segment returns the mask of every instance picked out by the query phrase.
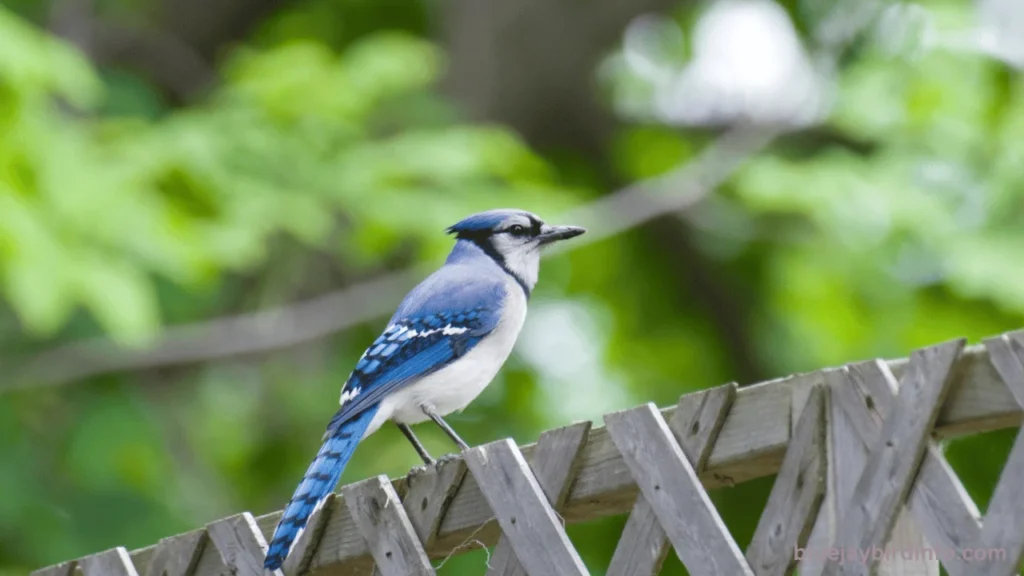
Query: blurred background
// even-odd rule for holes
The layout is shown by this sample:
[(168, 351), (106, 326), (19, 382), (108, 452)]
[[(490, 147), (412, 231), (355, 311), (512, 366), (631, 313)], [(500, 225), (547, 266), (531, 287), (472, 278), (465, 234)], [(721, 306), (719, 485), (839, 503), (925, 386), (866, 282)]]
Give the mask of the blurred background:
[[(1024, 10), (1015, 0), (937, 1), (926, 4), (819, 0), (518, 0), (5, 0), (0, 6), (0, 575), (21, 575), (36, 567), (122, 545), (134, 549), (244, 509), (258, 515), (282, 508), (315, 451), (348, 373), (408, 288), (442, 262), (451, 242), (442, 229), (471, 212), (496, 207), (524, 207), (553, 222), (588, 225), (592, 232), (546, 260), (520, 344), (492, 386), (452, 424), (473, 444), (510, 436), (525, 444), (543, 430), (649, 401), (668, 406), (683, 393), (731, 381), (744, 384), (855, 360), (904, 356), (916, 347), (964, 335), (972, 340), (1024, 326)], [(1013, 430), (952, 442), (947, 453), (983, 511), (1012, 440)], [(419, 460), (397, 430), (387, 426), (357, 452), (342, 481), (404, 473)], [(773, 479), (716, 491), (714, 497), (741, 547), (748, 542)], [(622, 516), (569, 529), (593, 574), (602, 574), (625, 520)], [(447, 561), (440, 574), (482, 574), (485, 554), (478, 551)], [(436, 455), (453, 450), (434, 426), (417, 430)], [(665, 574), (684, 573), (671, 556)]]

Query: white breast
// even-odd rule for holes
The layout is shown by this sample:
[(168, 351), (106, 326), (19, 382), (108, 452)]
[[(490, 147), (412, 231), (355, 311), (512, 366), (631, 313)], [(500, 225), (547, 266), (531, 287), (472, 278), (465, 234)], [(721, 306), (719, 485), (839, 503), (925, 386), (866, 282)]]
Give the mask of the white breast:
[(419, 407), (425, 403), (431, 404), (439, 414), (443, 416), (464, 408), (477, 397), (492, 380), (509, 356), (525, 320), (527, 302), (523, 289), (510, 277), (506, 287), (507, 297), (502, 316), (492, 333), (470, 350), (466, 355), (440, 370), (392, 394), (383, 400), (378, 412), (364, 436), (370, 435), (388, 420), (406, 424), (415, 424), (429, 419)]

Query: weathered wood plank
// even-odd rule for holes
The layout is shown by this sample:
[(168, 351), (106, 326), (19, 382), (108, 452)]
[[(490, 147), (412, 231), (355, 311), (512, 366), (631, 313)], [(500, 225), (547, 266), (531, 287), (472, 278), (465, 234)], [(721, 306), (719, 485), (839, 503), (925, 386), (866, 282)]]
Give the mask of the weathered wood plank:
[(714, 446), (737, 395), (738, 386), (735, 382), (685, 395), (678, 400), (675, 412), (667, 420), (671, 431), (694, 469), (699, 472), (706, 468)]
[[(725, 385), (684, 395), (680, 399), (674, 413), (669, 421), (669, 426), (694, 469), (698, 474), (703, 470), (730, 408), (735, 400), (737, 384), (732, 383)], [(608, 576), (650, 576), (659, 572), (668, 551), (668, 539), (651, 505), (641, 494), (637, 498), (617, 545), (607, 572)]]
[[(1011, 576), (1017, 574), (1024, 558), (1024, 427), (1019, 432), (989, 504), (978, 540), (973, 546), (973, 550), (983, 550), (993, 552), (986, 560), (972, 562), (973, 573), (982, 576)], [(1024, 342), (1012, 340), (1013, 336), (1003, 336), (986, 340), (985, 345), (989, 351), (992, 362), (1020, 404), (1024, 406)]]
[(470, 449), (463, 454), (472, 475), (484, 492), (484, 496), (521, 565), (532, 576), (541, 576), (546, 574), (573, 575), (584, 575), (588, 573), (582, 561), (565, 532), (562, 522), (549, 503), (547, 497), (517, 446), (509, 438)]
[[(827, 416), (826, 421), (826, 456), (827, 466), (825, 494), (803, 551), (793, 550), (798, 564), (798, 573), (802, 576), (820, 576), (827, 559), (827, 551), (832, 544), (835, 536), (835, 526), (838, 515), (837, 493), (842, 476), (840, 469), (845, 465), (842, 461), (837, 462), (836, 454), (842, 450), (836, 445), (849, 435), (842, 429), (850, 423), (839, 416), (835, 399), (830, 391), (826, 405)], [(822, 370), (807, 376), (814, 386), (827, 386), (833, 373), (847, 369), (846, 367)]]
[(30, 576), (72, 576), (78, 565), (78, 560), (72, 560), (54, 565), (45, 567), (31, 572)]
[(970, 548), (975, 555), (979, 549), (986, 551), (987, 557), (983, 560), (976, 560), (969, 563), (971, 576), (1014, 576), (1018, 574), (1024, 557), (1024, 428), (1018, 434), (1014, 445), (989, 504), (978, 541)]
[(1024, 330), (1014, 333), (1001, 335), (985, 339), (984, 345), (989, 355), (990, 360), (999, 375), (1007, 385), (1018, 406), (1024, 406), (1024, 353)]
[(335, 495), (332, 493), (316, 505), (305, 526), (298, 534), (281, 568), (282, 572), (287, 576), (297, 576), (306, 572), (324, 531), (327, 521), (331, 514), (335, 504)]
[[(916, 521), (914, 525), (921, 531), (932, 549), (959, 550), (975, 541), (981, 529), (980, 513), (935, 441), (929, 441), (906, 506)], [(884, 364), (877, 360), (849, 365), (848, 380), (837, 383), (834, 394), (840, 401), (844, 416), (853, 423), (865, 450), (877, 441), (881, 433), (882, 424), (896, 401), (898, 386)], [(938, 571), (927, 566), (936, 563), (928, 558), (916, 557), (905, 559), (900, 556), (886, 562), (887, 573), (907, 572), (895, 564), (911, 564), (919, 571), (923, 569), (929, 574)], [(971, 568), (959, 558), (947, 558), (943, 562), (951, 575), (956, 576), (972, 574)], [(910, 542), (889, 542), (894, 550), (919, 550), (926, 547), (920, 538)], [(911, 527), (903, 527), (899, 534), (903, 538), (913, 538)]]
[[(850, 550), (869, 550), (885, 546), (927, 447), (930, 432), (951, 384), (950, 372), (966, 341), (961, 339), (920, 350), (914, 354), (899, 388), (898, 400), (883, 424), (881, 438), (873, 445), (853, 493), (853, 500), (857, 505), (848, 507), (837, 528), (836, 548)], [(834, 576), (838, 574), (871, 574), (877, 562), (841, 562), (830, 558), (824, 569), (825, 576)]]
[(636, 479), (641, 492), (652, 507), (680, 559), (691, 573), (709, 576), (721, 575), (726, 576), (753, 575), (739, 548), (729, 533), (663, 418), (652, 403), (637, 408), (606, 415), (604, 419), (609, 433)]
[(805, 545), (825, 492), (827, 466), (826, 453), (826, 388), (822, 386), (814, 389), (804, 405), (802, 413), (795, 430), (795, 436), (789, 447), (765, 508), (746, 553), (746, 560), (756, 576), (784, 576), (790, 572), (796, 561), (794, 550)]
[[(812, 384), (819, 380), (814, 373), (773, 380), (741, 388), (713, 449), (706, 469), (700, 476), (705, 488), (709, 489), (777, 473), (790, 437), (794, 399), (804, 397)], [(946, 438), (1020, 426), (1024, 414), (989, 360), (988, 352), (978, 344), (969, 348), (957, 359), (952, 376), (953, 383), (934, 430), (936, 438)], [(608, 515), (628, 512), (635, 502), (637, 489), (625, 464), (604, 428), (592, 429), (583, 451), (580, 471), (571, 489), (562, 515), (568, 523), (584, 522)], [(471, 477), (467, 477), (444, 517), (437, 542), (426, 550), (431, 557), (444, 557), (471, 537), (487, 545), (493, 545), (500, 534), (482, 494)], [(343, 506), (328, 521), (322, 541), (310, 566), (318, 576), (337, 576), (355, 573), (365, 575), (372, 564), (366, 545)], [(203, 552), (196, 572), (198, 576), (217, 576), (224, 569), (219, 556), (209, 548)], [(257, 518), (263, 534), (269, 539), (280, 517), (280, 511)], [(131, 552), (137, 566), (147, 565), (156, 547), (150, 546)], [(906, 370), (907, 358), (886, 361), (897, 378)], [(670, 418), (676, 407), (665, 409), (666, 418)], [(527, 446), (522, 450), (528, 457), (534, 448)]]
[(191, 576), (196, 567), (200, 556), (207, 541), (206, 529), (200, 529), (175, 537), (160, 539), (145, 572), (146, 576)]
[(118, 547), (82, 558), (79, 562), (79, 567), (85, 576), (139, 576), (126, 549), (122, 547)]
[(445, 512), (450, 504), (466, 475), (467, 468), (463, 459), (447, 458), (437, 461), (435, 465), (421, 470), (407, 476), (406, 483), (407, 488), (403, 498), (403, 506), (418, 538), (425, 547), (433, 544)]
[[(264, 576), (263, 562), (266, 556), (267, 544), (254, 519), (249, 511), (207, 524), (207, 533), (214, 549), (218, 552), (222, 562), (235, 576)], [(282, 576), (280, 570), (275, 570), (275, 576)]]
[[(544, 432), (539, 438), (529, 464), (542, 490), (555, 511), (559, 510), (563, 505), (572, 481), (579, 467), (579, 456), (591, 427), (591, 422), (587, 421)], [(507, 538), (503, 533), (491, 556), (487, 572), (488, 576), (517, 576), (526, 574)]]
[[(842, 461), (836, 463), (836, 476), (837, 518), (841, 519), (851, 505), (855, 486), (864, 468), (870, 448), (880, 439), (882, 426), (898, 392), (898, 385), (892, 373), (879, 361), (852, 365), (827, 375), (836, 410), (834, 415), (837, 425), (834, 429), (836, 445), (842, 447), (835, 452)], [(877, 569), (878, 576), (939, 576), (938, 560), (914, 552), (929, 548), (916, 522), (902, 504), (887, 544), (888, 553), (883, 555)], [(937, 453), (934, 443), (929, 440), (928, 445)], [(918, 472), (918, 484), (925, 478)], [(911, 553), (896, 555), (897, 551)], [(916, 488), (912, 488), (912, 494), (916, 493)], [(926, 449), (926, 460), (929, 453)]]
[(399, 496), (386, 476), (381, 475), (344, 487), (342, 491), (348, 511), (364, 537), (379, 572), (385, 576), (431, 576), (435, 573), (406, 513)]

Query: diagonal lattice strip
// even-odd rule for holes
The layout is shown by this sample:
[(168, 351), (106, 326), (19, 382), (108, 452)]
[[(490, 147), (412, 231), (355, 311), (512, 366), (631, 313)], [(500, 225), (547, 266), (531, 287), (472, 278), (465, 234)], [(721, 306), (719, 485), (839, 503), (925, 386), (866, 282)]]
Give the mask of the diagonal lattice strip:
[[(1024, 558), (1024, 427), (1017, 437), (989, 504), (980, 535), (970, 550), (974, 560), (971, 564), (972, 573), (981, 576), (1010, 576), (1019, 574), (1019, 568)], [(1024, 333), (1017, 332), (986, 340), (985, 344), (992, 363), (1019, 404), (1024, 405)]]
[(783, 576), (789, 573), (796, 561), (794, 550), (805, 545), (824, 495), (827, 469), (826, 446), (826, 419), (827, 388), (817, 385), (812, 391), (803, 408), (793, 436), (765, 508), (746, 553), (748, 564), (756, 576)]
[[(880, 437), (871, 447), (862, 472), (853, 490), (852, 500), (856, 505), (847, 507), (838, 524), (834, 547), (841, 550), (871, 550), (884, 548), (922, 460), (938, 413), (949, 389), (951, 368), (965, 345), (965, 340), (960, 339), (917, 351), (913, 354), (899, 391), (898, 400), (883, 424)], [(831, 557), (824, 568), (824, 575), (855, 574), (870, 575), (878, 562), (873, 556), (865, 562), (847, 562)], [(843, 459), (843, 454), (836, 454), (836, 459)]]
[[(225, 566), (233, 576), (265, 576), (263, 566), (266, 554), (267, 544), (254, 519), (249, 511), (211, 523), (207, 527), (207, 534)], [(275, 570), (272, 576), (281, 576), (281, 570)]]
[(190, 532), (180, 536), (161, 539), (158, 544), (145, 572), (146, 576), (191, 576), (197, 565), (200, 557), (208, 539), (204, 528)]
[(445, 513), (466, 475), (467, 467), (462, 459), (449, 458), (441, 460), (422, 471), (418, 470), (407, 479), (405, 492), (403, 496), (403, 506), (418, 538), (425, 548), (433, 544)]
[[(929, 440), (918, 472), (907, 501), (908, 509), (931, 547), (938, 550), (960, 550), (971, 544), (980, 532), (980, 513), (942, 453), (941, 449), (935, 441)], [(879, 439), (883, 422), (890, 412), (896, 400), (898, 386), (885, 364), (879, 361), (869, 361), (851, 365), (832, 382), (833, 398), (840, 410), (840, 416), (850, 421), (855, 439), (859, 441), (864, 452)], [(967, 576), (971, 569), (958, 558), (950, 556), (942, 559), (947, 571), (954, 576)], [(845, 506), (852, 496), (852, 485), (849, 490), (841, 491)], [(922, 557), (919, 563), (930, 559)]]
[(116, 548), (85, 557), (79, 561), (79, 568), (85, 576), (139, 576), (130, 558), (128, 551), (123, 547)]
[(356, 525), (363, 536), (376, 564), (376, 569), (385, 576), (433, 576), (435, 573), (399, 497), (386, 476), (381, 475), (345, 487), (342, 491), (346, 505)]
[(526, 572), (532, 576), (555, 574), (562, 576), (584, 576), (588, 573), (581, 559), (569, 540), (561, 520), (550, 504), (547, 497), (517, 446), (511, 440), (506, 439), (470, 449), (463, 454), (466, 462), (508, 541)]
[[(586, 421), (545, 432), (541, 435), (530, 460), (530, 466), (549, 502), (556, 511), (561, 508), (568, 494), (568, 490), (580, 464), (580, 455), (591, 426), (591, 422)], [(487, 576), (522, 576), (527, 574), (515, 554), (507, 537), (502, 534), (492, 554), (487, 572)]]
[[(698, 474), (703, 470), (719, 433), (736, 395), (737, 385), (733, 383), (684, 395), (680, 399), (669, 425), (690, 463)], [(658, 573), (668, 551), (668, 539), (650, 503), (640, 494), (637, 498), (617, 545), (607, 572), (607, 576), (651, 576)]]
[(737, 545), (729, 533), (686, 457), (680, 448), (662, 416), (651, 403), (633, 409), (604, 416), (607, 429), (633, 476), (642, 494), (652, 507), (680, 559), (692, 574), (707, 576), (749, 576), (753, 575)]

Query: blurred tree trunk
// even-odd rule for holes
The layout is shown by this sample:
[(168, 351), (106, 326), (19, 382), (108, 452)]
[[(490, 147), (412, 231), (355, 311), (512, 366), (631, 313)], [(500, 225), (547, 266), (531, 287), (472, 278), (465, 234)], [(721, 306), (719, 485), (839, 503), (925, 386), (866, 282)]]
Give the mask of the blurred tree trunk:
[(440, 34), (449, 53), (450, 67), (445, 89), (474, 120), (496, 121), (514, 127), (534, 146), (547, 151), (559, 149), (583, 153), (590, 160), (603, 159), (615, 120), (601, 103), (594, 82), (594, 73), (601, 59), (614, 49), (628, 23), (641, 14), (666, 11), (681, 3), (676, 0), (522, 0), (511, 2), (500, 0), (452, 0), (444, 4), (440, 15)]
[[(630, 21), (643, 14), (667, 11), (684, 3), (677, 0), (518, 0), (451, 0), (442, 8), (439, 32), (448, 51), (450, 66), (445, 88), (473, 121), (497, 122), (513, 127), (534, 147), (543, 152), (567, 152), (584, 160), (608, 191), (624, 185), (612, 168), (609, 148), (617, 123), (608, 106), (601, 102), (594, 76), (602, 59), (615, 49)], [(644, 227), (642, 233), (651, 246), (650, 257), (663, 259), (682, 301), (674, 305), (705, 311), (717, 329), (724, 349), (728, 352), (734, 378), (741, 383), (755, 382), (767, 377), (749, 335), (748, 308), (741, 290), (730, 285), (722, 271), (693, 245), (687, 223), (669, 214)]]

